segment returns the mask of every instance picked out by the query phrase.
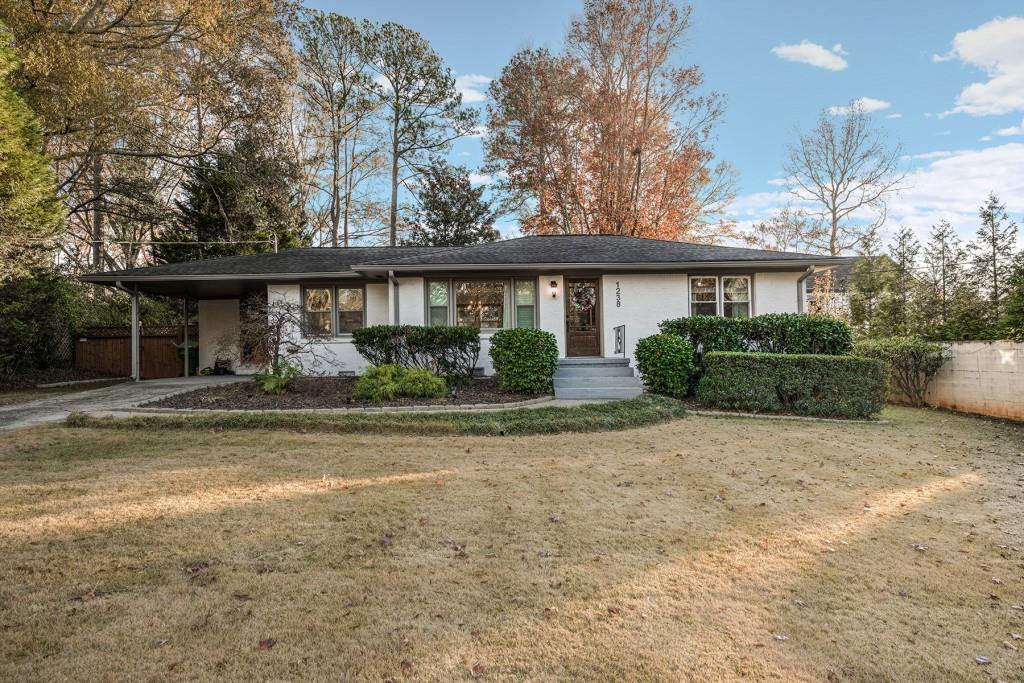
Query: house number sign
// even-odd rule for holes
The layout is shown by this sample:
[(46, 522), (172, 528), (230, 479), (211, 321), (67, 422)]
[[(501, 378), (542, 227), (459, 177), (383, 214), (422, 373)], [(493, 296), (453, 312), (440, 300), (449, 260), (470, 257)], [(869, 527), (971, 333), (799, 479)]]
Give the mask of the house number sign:
[(616, 285), (616, 307), (620, 309), (622, 304), (621, 299), (621, 289), (620, 284), (617, 280)]

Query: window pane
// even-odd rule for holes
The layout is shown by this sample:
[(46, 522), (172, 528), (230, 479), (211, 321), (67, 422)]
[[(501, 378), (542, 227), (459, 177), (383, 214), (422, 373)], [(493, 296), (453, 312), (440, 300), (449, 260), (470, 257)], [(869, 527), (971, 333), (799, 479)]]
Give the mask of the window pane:
[(504, 317), (505, 285), (504, 281), (464, 281), (455, 283), (456, 325), (461, 326), (474, 326), (484, 328), (504, 328)]
[(523, 328), (533, 328), (535, 325), (535, 319), (534, 306), (520, 305), (516, 307), (516, 327)]
[(531, 306), (535, 303), (536, 281), (517, 280), (515, 284), (515, 304), (525, 306)]
[(749, 318), (749, 308), (750, 304), (747, 302), (738, 303), (734, 302), (725, 302), (723, 306), (723, 312), (725, 317), (740, 318)]
[(449, 302), (449, 294), (447, 282), (430, 282), (429, 287), (428, 301), (430, 307), (439, 306), (447, 307)]
[(436, 306), (430, 306), (429, 313), (430, 318), (429, 323), (432, 326), (444, 326), (448, 325), (448, 310), (447, 306), (438, 307)]
[(364, 293), (362, 288), (339, 288), (337, 292), (338, 320), (339, 333), (349, 333), (363, 327)]
[(691, 302), (717, 302), (717, 280), (713, 277), (697, 277), (690, 280), (691, 298)]
[(748, 302), (750, 298), (749, 279), (744, 277), (727, 277), (722, 279), (723, 285), (724, 302)]
[(308, 288), (304, 290), (306, 334), (310, 336), (327, 335), (331, 334), (331, 290), (327, 288)]
[(711, 303), (691, 303), (691, 315), (717, 315), (717, 304), (713, 302)]

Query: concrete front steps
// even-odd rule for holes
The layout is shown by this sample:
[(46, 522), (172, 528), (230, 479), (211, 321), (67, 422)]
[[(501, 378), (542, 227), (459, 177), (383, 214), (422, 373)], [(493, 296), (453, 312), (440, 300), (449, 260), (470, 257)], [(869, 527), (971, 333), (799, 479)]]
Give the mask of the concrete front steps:
[(631, 367), (628, 359), (622, 358), (581, 357), (560, 359), (554, 378), (554, 387), (555, 397), (559, 399), (624, 399), (636, 397), (643, 393), (642, 385)]

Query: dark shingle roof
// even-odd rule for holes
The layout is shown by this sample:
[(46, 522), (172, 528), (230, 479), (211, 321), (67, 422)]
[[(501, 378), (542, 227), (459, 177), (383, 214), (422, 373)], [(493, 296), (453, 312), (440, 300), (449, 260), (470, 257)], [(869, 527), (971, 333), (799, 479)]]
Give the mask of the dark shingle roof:
[(443, 251), (444, 247), (349, 247), (345, 248), (300, 248), (283, 250), (277, 253), (261, 253), (200, 260), (92, 274), (90, 277), (127, 276), (175, 276), (291, 274), (306, 273), (341, 273), (351, 271), (353, 265), (373, 260), (398, 258)]
[(651, 239), (612, 235), (549, 235), (524, 237), (396, 258), (367, 261), (362, 264), (375, 266), (452, 265), (606, 264), (708, 262), (736, 261), (747, 262), (786, 261), (797, 259), (828, 259), (814, 255)]
[(122, 278), (185, 279), (302, 275), (313, 276), (320, 274), (336, 275), (365, 269), (374, 271), (467, 266), (488, 266), (527, 267), (534, 264), (627, 266), (634, 264), (660, 265), (706, 263), (762, 263), (780, 266), (810, 263), (828, 263), (837, 259), (805, 254), (608, 235), (554, 235), (550, 236), (531, 236), (461, 247), (383, 247), (305, 248), (284, 250), (278, 253), (265, 253), (226, 257), (91, 274), (82, 278), (88, 281), (108, 283)]

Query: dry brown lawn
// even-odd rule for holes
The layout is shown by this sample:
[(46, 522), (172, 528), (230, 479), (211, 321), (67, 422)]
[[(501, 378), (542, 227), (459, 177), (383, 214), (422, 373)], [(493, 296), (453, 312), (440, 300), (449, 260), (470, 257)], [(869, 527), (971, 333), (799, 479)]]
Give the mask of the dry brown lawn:
[(1020, 427), (937, 412), (889, 409), (887, 426), (690, 417), (657, 427), (610, 433), (508, 438), (391, 437), (267, 432), (166, 432), (41, 428), (0, 436), (0, 680), (547, 680), (1024, 681), (1024, 626), (1024, 432)]

